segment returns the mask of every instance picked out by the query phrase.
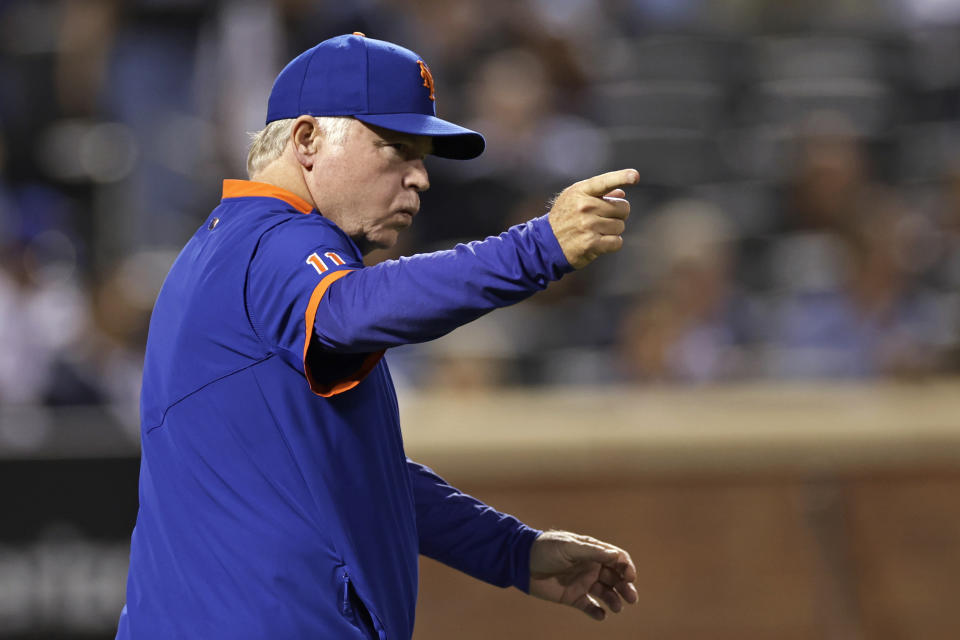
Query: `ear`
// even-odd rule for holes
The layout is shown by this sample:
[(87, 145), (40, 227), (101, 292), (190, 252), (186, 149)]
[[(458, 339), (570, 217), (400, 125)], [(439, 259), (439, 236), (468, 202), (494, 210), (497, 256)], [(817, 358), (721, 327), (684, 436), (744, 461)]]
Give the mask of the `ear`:
[(315, 119), (311, 116), (301, 115), (295, 122), (291, 130), (291, 138), (294, 154), (301, 166), (309, 170), (313, 167), (316, 154), (319, 150), (321, 142), (321, 135)]

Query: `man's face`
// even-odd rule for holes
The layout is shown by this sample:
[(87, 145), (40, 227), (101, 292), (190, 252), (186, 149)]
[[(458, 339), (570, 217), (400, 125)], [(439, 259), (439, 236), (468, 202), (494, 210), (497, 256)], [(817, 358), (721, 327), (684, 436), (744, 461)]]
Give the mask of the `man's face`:
[(312, 170), (305, 173), (308, 188), (320, 212), (335, 223), (355, 241), (364, 255), (374, 249), (391, 247), (396, 243), (400, 232), (411, 225), (420, 205), (419, 192), (429, 189), (429, 182), (423, 159), (431, 150), (431, 137), (400, 133), (350, 120), (345, 138), (340, 145), (322, 141)]

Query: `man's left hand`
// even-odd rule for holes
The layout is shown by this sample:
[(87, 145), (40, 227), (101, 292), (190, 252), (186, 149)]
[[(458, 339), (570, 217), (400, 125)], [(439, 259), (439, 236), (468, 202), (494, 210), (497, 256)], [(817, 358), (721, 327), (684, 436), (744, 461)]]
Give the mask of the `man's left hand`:
[(631, 604), (638, 602), (638, 594), (633, 583), (636, 579), (636, 569), (628, 553), (623, 549), (588, 536), (562, 531), (545, 531), (535, 540), (531, 549), (530, 570), (530, 594), (545, 600), (573, 606), (599, 622), (606, 617), (605, 607), (615, 613), (621, 612), (624, 602)]

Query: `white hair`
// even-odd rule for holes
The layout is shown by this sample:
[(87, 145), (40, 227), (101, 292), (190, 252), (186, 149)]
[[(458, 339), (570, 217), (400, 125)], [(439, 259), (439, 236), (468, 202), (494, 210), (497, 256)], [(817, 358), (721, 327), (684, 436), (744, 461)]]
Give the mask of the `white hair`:
[[(247, 173), (250, 178), (261, 171), (272, 162), (281, 156), (290, 138), (292, 127), (297, 119), (292, 118), (273, 121), (257, 132), (251, 133), (251, 143), (247, 160)], [(324, 116), (315, 118), (318, 127), (325, 141), (331, 144), (338, 145), (342, 144), (345, 139), (351, 117), (335, 116)]]

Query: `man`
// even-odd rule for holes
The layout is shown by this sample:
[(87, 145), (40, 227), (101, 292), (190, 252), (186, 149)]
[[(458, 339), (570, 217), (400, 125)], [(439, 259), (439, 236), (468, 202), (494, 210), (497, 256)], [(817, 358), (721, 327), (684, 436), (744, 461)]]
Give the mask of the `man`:
[(293, 60), (278, 76), (268, 102), (267, 127), (255, 138), (248, 163), (252, 181), (225, 181), (223, 200), (194, 235), (171, 268), (151, 318), (141, 399), (142, 449), (139, 514), (132, 541), (126, 606), (121, 615), (117, 638), (277, 638), (411, 638), (416, 599), (418, 552), (484, 580), (578, 608), (597, 619), (637, 599), (634, 567), (627, 553), (612, 545), (568, 532), (538, 532), (454, 489), (428, 469), (404, 458), (395, 392), (382, 354), (387, 347), (435, 338), (491, 310), (522, 300), (567, 272), (619, 247), (629, 207), (619, 186), (639, 179), (633, 169), (605, 174), (571, 186), (559, 196), (549, 214), (482, 242), (363, 267), (364, 253), (392, 246), (417, 213), (420, 193), (430, 186), (423, 160), (426, 153), (466, 159), (482, 153), (481, 135), (435, 117), (433, 81), (425, 64), (409, 50), (356, 34), (327, 40)]

